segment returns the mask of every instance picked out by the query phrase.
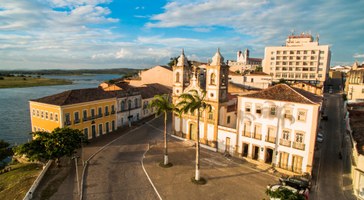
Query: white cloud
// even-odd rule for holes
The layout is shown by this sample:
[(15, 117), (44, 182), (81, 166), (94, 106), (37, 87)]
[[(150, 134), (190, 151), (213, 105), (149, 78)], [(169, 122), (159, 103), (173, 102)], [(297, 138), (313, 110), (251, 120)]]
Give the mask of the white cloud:
[(361, 54), (357, 53), (352, 56), (355, 58), (364, 58), (364, 54)]

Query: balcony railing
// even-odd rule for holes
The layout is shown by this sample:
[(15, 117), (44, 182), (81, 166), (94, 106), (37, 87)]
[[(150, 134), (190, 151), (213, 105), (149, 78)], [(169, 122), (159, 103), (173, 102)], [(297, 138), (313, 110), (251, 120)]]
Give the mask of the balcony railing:
[(67, 125), (71, 125), (71, 121), (67, 120), (69, 121), (65, 121), (64, 124), (64, 125), (69, 126)]
[(115, 110), (112, 110), (111, 113), (111, 115), (115, 114)]
[(104, 115), (101, 113), (97, 115), (97, 118), (100, 118)]
[(80, 119), (75, 119), (74, 122), (74, 124), (80, 123)]
[(266, 137), (265, 140), (266, 142), (275, 143), (275, 139), (277, 138), (274, 137)]
[(85, 117), (81, 120), (84, 122), (88, 121), (90, 119), (87, 117)]
[(243, 132), (243, 136), (247, 137), (251, 137), (251, 132)]
[(136, 107), (131, 107), (130, 109), (128, 108), (124, 108), (118, 111), (118, 113), (131, 111), (136, 109), (140, 109), (142, 107), (140, 106)]
[(255, 133), (254, 135), (253, 133), (253, 138), (256, 139), (261, 140), (262, 139), (262, 135), (257, 133)]
[(105, 112), (105, 116), (108, 116), (109, 114), (109, 112)]
[(296, 149), (303, 150), (305, 149), (305, 144), (296, 142), (293, 142), (293, 146), (292, 147)]
[(280, 145), (287, 146), (287, 147), (291, 147), (291, 141), (283, 139), (280, 139)]

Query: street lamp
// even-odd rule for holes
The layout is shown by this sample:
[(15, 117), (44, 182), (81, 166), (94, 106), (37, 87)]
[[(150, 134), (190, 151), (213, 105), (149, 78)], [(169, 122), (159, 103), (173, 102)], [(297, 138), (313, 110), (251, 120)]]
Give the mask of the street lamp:
[(75, 153), (74, 156), (71, 158), (75, 160), (76, 175), (77, 185), (77, 195), (80, 195), (80, 186), (79, 181), (78, 168), (78, 164), (77, 160), (79, 157), (79, 155), (78, 157)]

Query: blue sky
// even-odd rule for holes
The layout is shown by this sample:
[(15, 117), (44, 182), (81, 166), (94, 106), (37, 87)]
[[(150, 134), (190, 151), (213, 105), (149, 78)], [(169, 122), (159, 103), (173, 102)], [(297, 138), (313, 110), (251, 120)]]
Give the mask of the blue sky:
[(121, 67), (138, 68), (147, 68), (157, 65), (164, 65), (168, 62), (170, 57), (178, 56), (183, 48), (189, 59), (201, 61), (206, 61), (211, 58), (219, 47), (225, 59), (235, 60), (236, 51), (250, 48), (252, 57), (264, 57), (264, 47), (282, 45), (293, 29), (296, 33), (311, 32), (313, 36), (320, 34), (320, 44), (327, 44), (331, 46), (332, 55), (331, 66), (351, 64), (356, 60), (362, 63), (364, 58), (364, 1), (358, 0), (314, 0), (300, 0), (296, 1), (284, 0), (271, 1), (265, 0), (228, 0), (224, 1), (216, 0), (178, 0), (174, 1), (152, 0), (0, 0), (0, 69), (46, 69), (117, 68)]

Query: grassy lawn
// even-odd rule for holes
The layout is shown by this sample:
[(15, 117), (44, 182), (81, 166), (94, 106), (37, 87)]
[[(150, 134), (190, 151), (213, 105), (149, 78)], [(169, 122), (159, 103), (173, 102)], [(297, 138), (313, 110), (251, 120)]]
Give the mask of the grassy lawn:
[(42, 167), (42, 165), (32, 163), (30, 164), (18, 164), (7, 166), (12, 168), (12, 170), (11, 171), (0, 175), (0, 199), (23, 199), (26, 193), (29, 189), (41, 171)]
[(42, 86), (55, 85), (59, 85), (72, 84), (72, 81), (65, 80), (59, 79), (51, 79), (32, 77), (3, 77), (3, 80), (0, 80), (0, 88), (12, 88), (27, 87)]

